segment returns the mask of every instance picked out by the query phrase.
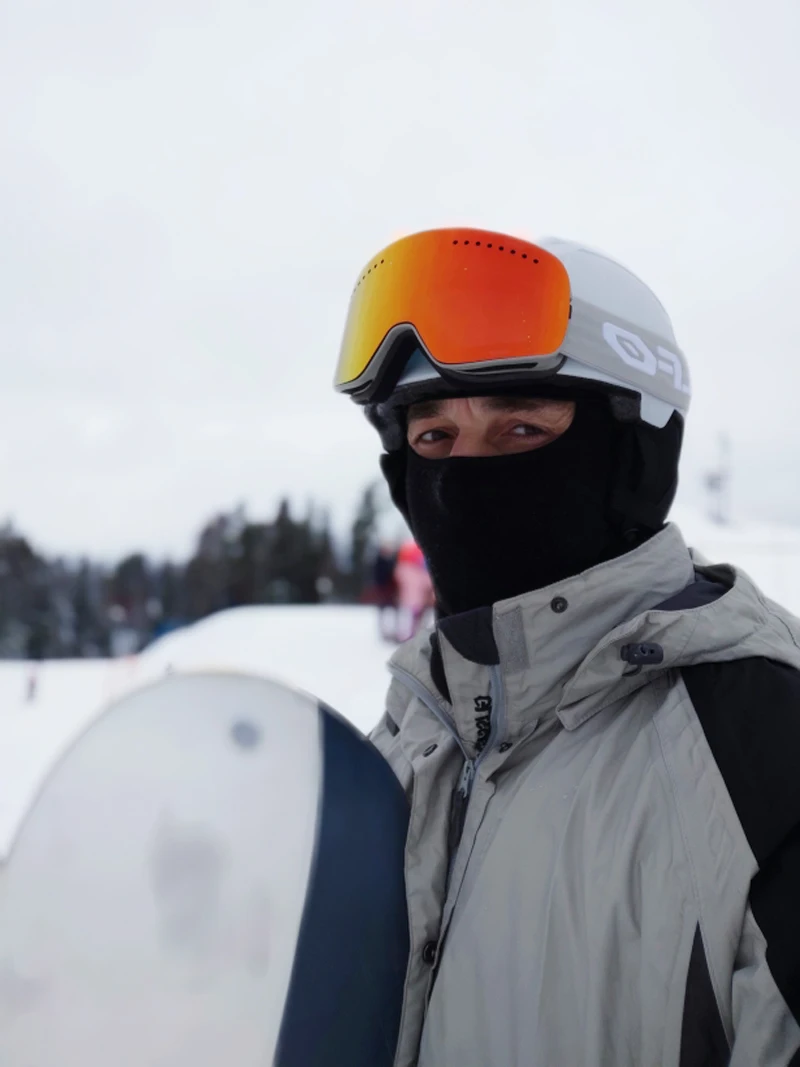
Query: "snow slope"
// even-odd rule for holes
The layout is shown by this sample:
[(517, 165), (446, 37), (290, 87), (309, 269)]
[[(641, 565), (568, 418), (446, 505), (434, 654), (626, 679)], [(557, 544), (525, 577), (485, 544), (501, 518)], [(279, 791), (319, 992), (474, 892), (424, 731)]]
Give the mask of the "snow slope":
[(216, 614), (186, 629), (169, 634), (141, 654), (136, 675), (138, 681), (159, 677), (168, 669), (183, 670), (220, 667), (263, 674), (303, 689), (327, 702), (366, 733), (380, 718), (389, 677), (385, 665), (392, 647), (379, 639), (373, 610), (357, 606), (285, 607), (241, 607)]
[(391, 648), (378, 639), (373, 611), (365, 607), (260, 607), (229, 610), (162, 639), (139, 656), (120, 660), (50, 662), (40, 665), (36, 700), (25, 702), (29, 666), (21, 663), (0, 663), (0, 862), (5, 855), (34, 793), (53, 763), (110, 700), (134, 688), (163, 676), (166, 670), (236, 669), (263, 674), (291, 683), (323, 699), (366, 732), (380, 719), (388, 678), (385, 663)]

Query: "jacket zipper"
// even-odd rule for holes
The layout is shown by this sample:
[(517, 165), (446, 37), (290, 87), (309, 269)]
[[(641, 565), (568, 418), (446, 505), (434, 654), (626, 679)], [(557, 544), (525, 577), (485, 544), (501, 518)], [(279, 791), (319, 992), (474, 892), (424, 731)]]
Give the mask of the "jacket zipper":
[[(452, 796), (448, 823), (447, 844), (447, 870), (445, 886), (445, 901), (449, 897), (453, 871), (466, 820), (466, 816), (477, 770), (483, 759), (494, 747), (506, 726), (505, 692), (499, 667), (492, 667), (490, 677), (490, 691), (493, 698), (490, 732), (485, 747), (475, 760), (470, 757), (458, 733), (454, 722), (431, 692), (410, 673), (401, 668), (390, 666), (390, 672), (423, 703), (454, 738), (464, 757), (464, 762), (457, 786)], [(437, 957), (430, 976), (427, 994), (429, 999), (437, 973), (446, 931), (440, 930)]]
[(464, 758), (464, 762), (458, 784), (452, 795), (448, 824), (447, 842), (448, 850), (448, 865), (447, 886), (449, 883), (455, 854), (463, 832), (467, 808), (474, 780), (477, 761), (472, 759), (466, 749), (451, 718), (444, 710), (431, 692), (414, 676), (402, 668), (390, 666), (390, 673), (416, 696), (445, 728), (455, 740)]
[(490, 670), (490, 690), (493, 701), (490, 732), (486, 745), (476, 761), (476, 766), (490, 753), (506, 734), (506, 712), (505, 691), (501, 672), (498, 666), (492, 666)]
[(477, 762), (467, 759), (464, 764), (456, 790), (452, 797), (448, 828), (448, 884), (457, 849), (462, 836), (466, 818), (466, 814), (474, 780)]
[(485, 757), (492, 751), (505, 729), (506, 721), (505, 696), (501, 673), (498, 666), (492, 666), (490, 676), (490, 688), (493, 700), (490, 733), (485, 746), (475, 760), (469, 756), (453, 722), (430, 691), (410, 673), (399, 667), (390, 667), (390, 672), (403, 684), (414, 693), (454, 738), (464, 757), (464, 763), (457, 787), (452, 796), (447, 835), (448, 853), (448, 887), (458, 847), (462, 837), (470, 798), (477, 770)]

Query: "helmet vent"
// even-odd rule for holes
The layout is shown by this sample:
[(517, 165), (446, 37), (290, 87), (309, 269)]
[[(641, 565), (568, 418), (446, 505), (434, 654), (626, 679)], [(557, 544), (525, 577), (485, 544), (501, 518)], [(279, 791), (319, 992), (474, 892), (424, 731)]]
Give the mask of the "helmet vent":
[(377, 270), (379, 266), (385, 263), (385, 259), (381, 259), (378, 263), (377, 260), (372, 266), (367, 269), (355, 286), (353, 292), (356, 292), (360, 286), (374, 270)]
[[(460, 245), (478, 247), (489, 250), (495, 247), (493, 242), (484, 243), (479, 240), (475, 241), (454, 239), (451, 243), (455, 246)], [(381, 265), (385, 264), (385, 259), (381, 259), (370, 266), (361, 277), (354, 288), (352, 293), (355, 293), (371, 274)], [(513, 248), (507, 250), (504, 245), (497, 245), (497, 251), (502, 252), (507, 252), (511, 255), (518, 255), (517, 250)], [(540, 262), (538, 258), (529, 257), (528, 253), (523, 252), (520, 257), (525, 260), (530, 259), (534, 266)]]
[[(492, 242), (488, 242), (484, 245), (480, 240), (472, 242), (469, 240), (462, 240), (455, 239), (451, 242), (455, 246), (461, 244), (465, 246), (472, 244), (476, 247), (482, 247), (486, 249), (492, 249), (494, 246)], [(533, 258), (529, 257), (528, 253), (521, 253), (521, 258), (526, 260), (530, 258), (533, 264), (537, 264), (540, 262), (538, 258)], [(509, 255), (517, 255), (517, 251), (514, 247), (508, 250)], [(507, 251), (505, 246), (500, 245), (496, 247), (498, 251), (503, 252)]]

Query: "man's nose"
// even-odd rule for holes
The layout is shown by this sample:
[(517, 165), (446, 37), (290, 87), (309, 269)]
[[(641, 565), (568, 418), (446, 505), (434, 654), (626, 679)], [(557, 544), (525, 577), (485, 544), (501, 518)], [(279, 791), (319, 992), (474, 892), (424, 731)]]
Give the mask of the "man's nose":
[(487, 456), (493, 454), (493, 450), (483, 434), (479, 430), (462, 429), (458, 434), (451, 449), (450, 458)]

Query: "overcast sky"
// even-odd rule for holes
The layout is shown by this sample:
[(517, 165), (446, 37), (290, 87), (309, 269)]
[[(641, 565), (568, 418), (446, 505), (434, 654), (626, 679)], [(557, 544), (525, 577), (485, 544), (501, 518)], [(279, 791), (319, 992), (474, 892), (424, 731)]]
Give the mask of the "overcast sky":
[(377, 440), (353, 404), (332, 392), (331, 381), (349, 294), (360, 266), (378, 249), (405, 231), (455, 223), (501, 229), (530, 238), (552, 234), (585, 241), (619, 258), (651, 284), (667, 307), (693, 370), (695, 391), (683, 471), (685, 498), (698, 499), (700, 471), (715, 458), (718, 434), (730, 432), (736, 464), (735, 502), (739, 513), (800, 522), (800, 347), (797, 336), (800, 304), (800, 5), (797, 1), (643, 0), (262, 0), (0, 0), (0, 509), (47, 549), (110, 555), (140, 546), (159, 553), (184, 553), (207, 514), (245, 500), (254, 515), (267, 515), (282, 492), (327, 500), (341, 522), (376, 469)]

